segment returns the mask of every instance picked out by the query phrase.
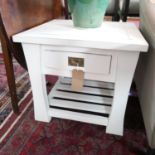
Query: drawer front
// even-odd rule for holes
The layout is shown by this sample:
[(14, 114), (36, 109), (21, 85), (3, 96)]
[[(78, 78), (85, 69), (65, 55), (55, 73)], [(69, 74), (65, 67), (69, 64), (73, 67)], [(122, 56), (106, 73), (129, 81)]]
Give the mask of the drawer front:
[(44, 51), (42, 55), (42, 60), (44, 67), (53, 68), (51, 69), (60, 70), (65, 70), (70, 71), (77, 68), (82, 70), (86, 73), (103, 74), (107, 75), (108, 73), (109, 75), (110, 71), (112, 56), (110, 55), (104, 55), (94, 54), (76, 53), (68, 52), (50, 51)]

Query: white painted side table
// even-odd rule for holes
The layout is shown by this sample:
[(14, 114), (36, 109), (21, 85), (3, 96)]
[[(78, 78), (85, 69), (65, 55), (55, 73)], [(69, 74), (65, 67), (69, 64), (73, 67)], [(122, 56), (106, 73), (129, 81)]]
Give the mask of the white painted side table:
[[(146, 52), (148, 48), (148, 44), (134, 24), (129, 23), (109, 22), (104, 22), (100, 28), (88, 29), (82, 29), (73, 27), (72, 21), (68, 20), (54, 20), (13, 36), (13, 40), (22, 44), (28, 67), (32, 88), (34, 103), (35, 119), (39, 121), (50, 122), (51, 117), (55, 117), (74, 120), (106, 126), (106, 133), (109, 133), (119, 135), (123, 135), (124, 116), (126, 108), (129, 91), (140, 52)], [(83, 90), (80, 92), (71, 91), (71, 71), (76, 68), (76, 63), (79, 63), (79, 69), (83, 70), (85, 74), (85, 78)], [(56, 75), (60, 77), (49, 95), (47, 95), (45, 78), (45, 74)]]

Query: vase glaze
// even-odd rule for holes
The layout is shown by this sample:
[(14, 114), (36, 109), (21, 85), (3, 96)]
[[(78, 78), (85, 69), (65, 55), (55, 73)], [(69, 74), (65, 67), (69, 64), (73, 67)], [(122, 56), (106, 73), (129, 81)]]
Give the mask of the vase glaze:
[(74, 26), (78, 27), (87, 28), (94, 28), (98, 27), (102, 24), (105, 13), (109, 2), (109, 0), (68, 0), (68, 7), (70, 12), (72, 16), (72, 21), (73, 19)]

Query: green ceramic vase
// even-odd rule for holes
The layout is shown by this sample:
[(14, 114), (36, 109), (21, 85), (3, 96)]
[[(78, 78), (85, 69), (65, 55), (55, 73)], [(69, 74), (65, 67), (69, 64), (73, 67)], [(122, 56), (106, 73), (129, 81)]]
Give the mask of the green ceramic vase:
[(98, 27), (102, 24), (105, 13), (106, 10), (109, 2), (109, 0), (68, 0), (68, 7), (70, 12), (72, 16), (72, 21), (73, 19), (74, 26), (78, 27), (87, 28), (94, 28)]

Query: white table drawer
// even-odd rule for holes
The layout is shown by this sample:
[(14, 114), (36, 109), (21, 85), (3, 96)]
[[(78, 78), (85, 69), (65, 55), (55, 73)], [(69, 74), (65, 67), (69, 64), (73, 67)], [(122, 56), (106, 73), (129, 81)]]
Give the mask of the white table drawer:
[(69, 64), (69, 60), (71, 57), (73, 61), (77, 58), (81, 59), (82, 62), (83, 60), (83, 65), (82, 67), (78, 67), (79, 69), (84, 70), (85, 73), (103, 74), (105, 74), (105, 75), (110, 73), (110, 69), (112, 56), (110, 55), (98, 55), (90, 54), (78, 53), (53, 51), (44, 51), (44, 53), (42, 56), (43, 65), (46, 67), (58, 70), (67, 70), (69, 71), (75, 68), (77, 68), (76, 63), (73, 63), (76, 65), (71, 65)]
[(77, 66), (73, 66), (69, 65), (69, 58), (78, 58), (83, 59), (83, 67), (78, 67), (78, 69), (83, 70), (85, 74), (84, 77), (89, 80), (95, 80), (109, 82), (115, 82), (115, 78), (117, 63), (117, 52), (110, 51), (106, 50), (93, 49), (89, 48), (83, 48), (67, 46), (64, 47), (60, 46), (41, 46), (41, 69), (43, 74), (55, 75), (60, 76), (68, 77), (72, 77), (72, 70), (77, 68)]

